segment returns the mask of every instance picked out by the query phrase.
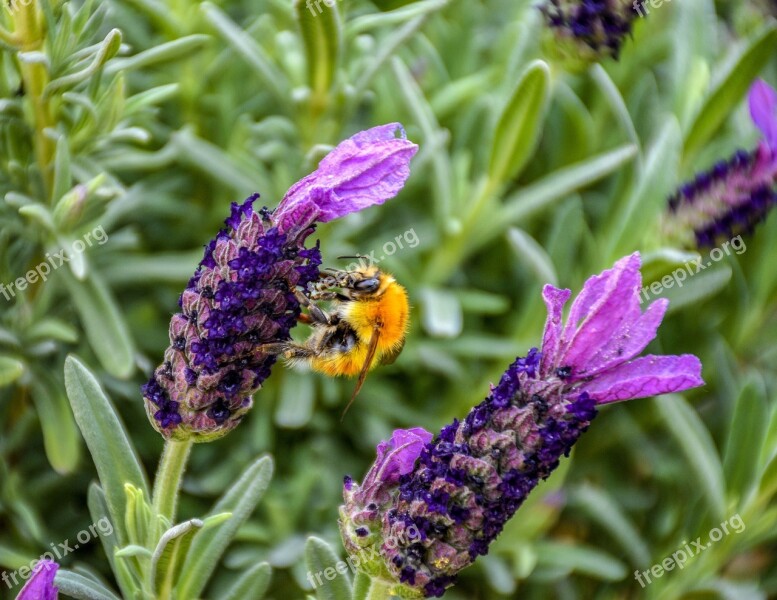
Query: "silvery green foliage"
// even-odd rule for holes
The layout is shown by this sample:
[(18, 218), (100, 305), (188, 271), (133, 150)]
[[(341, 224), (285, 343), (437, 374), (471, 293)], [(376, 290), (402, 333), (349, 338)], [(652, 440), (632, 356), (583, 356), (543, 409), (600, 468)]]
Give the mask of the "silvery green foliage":
[[(709, 369), (702, 391), (603, 410), (594, 424), (607, 435), (589, 435), (522, 507), (523, 513), (445, 596), (450, 599), (616, 595), (674, 599), (693, 594), (763, 598), (777, 593), (767, 558), (774, 544), (777, 430), (773, 317), (777, 276), (772, 266), (777, 220), (772, 214), (736, 251), (702, 259), (663, 238), (659, 224), (669, 194), (695, 173), (757, 141), (746, 111), (746, 91), (758, 76), (774, 85), (775, 29), (771, 1), (672, 1), (637, 20), (616, 61), (606, 59), (572, 76), (543, 43), (545, 32), (534, 0), (351, 0), (313, 15), (302, 2), (229, 0), (221, 3), (110, 1), (36, 3), (47, 26), (36, 47), (14, 43), (14, 13), (0, 15), (0, 283), (7, 286), (46, 261), (52, 272), (0, 306), (0, 569), (16, 569), (128, 501), (111, 456), (147, 504), (153, 495), (146, 477), (158, 462), (160, 441), (147, 423), (137, 391), (163, 352), (174, 304), (231, 203), (259, 190), (270, 207), (337, 142), (371, 125), (400, 120), (421, 149), (401, 200), (321, 229), (325, 264), (339, 267), (336, 256), (372, 252), (408, 288), (415, 310), (406, 348), (395, 366), (374, 371), (344, 424), (338, 418), (352, 384), (277, 369), (239, 431), (193, 453), (175, 521), (146, 527), (145, 552), (118, 538), (100, 538), (65, 559), (58, 581), (71, 590), (100, 585), (123, 597), (162, 558), (177, 532), (198, 530), (196, 576), (187, 575), (187, 589), (205, 597), (273, 597), (366, 598), (370, 582), (348, 571), (314, 589), (308, 577), (344, 561), (336, 524), (344, 473), (360, 477), (375, 458), (375, 445), (395, 428), (422, 425), (431, 432), (467, 410), (514, 356), (525, 353), (541, 331), (544, 316), (539, 293), (545, 283), (578, 289), (585, 278), (635, 250), (643, 252), (646, 293), (671, 299), (664, 327), (653, 351), (696, 353)], [(62, 375), (67, 352), (76, 352), (115, 406), (138, 464), (113, 437), (96, 471), (84, 450), (98, 438), (79, 434)], [(643, 588), (634, 577), (738, 513), (746, 525)], [(262, 453), (273, 453), (277, 475), (256, 510), (235, 500), (252, 493)], [(65, 263), (54, 257), (89, 233), (94, 243)], [(390, 253), (383, 250), (411, 227), (421, 243)], [(194, 521), (240, 510), (241, 518), (198, 529)], [(672, 274), (682, 267), (690, 274), (680, 287)]]

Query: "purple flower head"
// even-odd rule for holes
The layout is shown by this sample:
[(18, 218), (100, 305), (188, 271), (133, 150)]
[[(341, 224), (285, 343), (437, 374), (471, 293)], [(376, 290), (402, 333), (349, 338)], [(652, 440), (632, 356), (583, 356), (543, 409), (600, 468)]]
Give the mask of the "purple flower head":
[(567, 53), (575, 55), (579, 59), (591, 61), (607, 56), (617, 59), (626, 37), (631, 34), (633, 22), (637, 16), (642, 16), (638, 9), (638, 4), (628, 0), (546, 0), (539, 8), (545, 19), (546, 24), (555, 34), (555, 41), (570, 46)]
[(768, 213), (777, 201), (777, 194), (774, 187), (777, 176), (777, 93), (761, 79), (752, 85), (749, 95), (750, 116), (764, 137), (756, 149), (748, 151), (740, 150), (728, 159), (718, 162), (709, 170), (699, 173), (691, 180), (681, 185), (669, 199), (669, 213), (665, 217), (665, 229), (670, 236), (675, 236), (690, 244), (688, 235), (692, 230), (696, 247), (713, 247), (719, 242), (749, 233)]
[(55, 562), (48, 560), (41, 560), (35, 567), (31, 576), (18, 595), (16, 600), (57, 600), (58, 596), (58, 589), (54, 584), (54, 580), (59, 566)]
[(179, 300), (180, 312), (172, 317), (169, 333), (170, 343), (162, 363), (142, 389), (150, 423), (167, 439), (209, 441), (222, 436), (237, 426), (253, 404), (252, 395), (261, 388), (277, 357), (263, 350), (265, 344), (288, 340), (301, 312), (296, 293), (318, 279), (321, 260), (318, 244), (306, 248), (305, 243), (319, 221), (328, 221), (390, 199), (400, 191), (409, 174), (409, 162), (418, 147), (406, 140), (393, 138), (393, 132), (402, 127), (395, 123), (364, 131), (343, 142), (322, 160), (317, 170), (293, 186), (275, 211), (253, 208), (258, 193), (241, 204), (233, 203), (224, 228), (206, 245), (203, 258)]
[[(542, 292), (549, 310), (541, 350), (533, 349), (525, 357), (516, 359), (482, 403), (474, 407), (463, 421), (454, 420), (424, 447), (412, 471), (400, 477), (399, 485), (388, 491), (390, 502), (374, 503), (368, 522), (381, 522), (382, 531), (377, 542), (387, 580), (406, 589), (408, 596), (439, 597), (455, 580), (456, 574), (484, 553), (537, 484), (548, 477), (597, 415), (597, 405), (693, 388), (703, 384), (700, 361), (693, 355), (637, 357), (654, 337), (666, 309), (666, 300), (655, 301), (643, 314), (638, 303), (641, 284), (639, 253), (619, 260), (612, 268), (589, 279), (573, 303), (565, 323), (561, 313), (572, 293), (547, 285)], [(341, 528), (348, 553), (359, 547), (354, 519), (363, 515), (348, 512), (349, 491), (345, 493), (346, 505), (341, 511)]]

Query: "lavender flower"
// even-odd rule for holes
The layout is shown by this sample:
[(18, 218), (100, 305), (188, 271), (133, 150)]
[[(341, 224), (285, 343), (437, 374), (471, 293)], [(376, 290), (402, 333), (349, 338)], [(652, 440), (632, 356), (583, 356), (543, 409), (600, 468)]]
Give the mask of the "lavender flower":
[[(617, 262), (613, 268), (589, 279), (572, 305), (565, 325), (562, 321), (562, 311), (571, 292), (547, 285), (542, 292), (548, 311), (541, 351), (532, 348), (526, 357), (516, 359), (482, 403), (473, 408), (463, 421), (456, 420), (424, 447), (412, 472), (400, 476), (399, 483), (375, 481), (380, 461), (372, 469), (363, 489), (347, 479), (344, 506), (341, 510), (341, 531), (349, 553), (368, 544), (376, 545), (381, 559), (370, 564), (368, 573), (395, 584), (393, 592), (404, 597), (439, 597), (454, 582), (457, 573), (487, 552), (489, 546), (535, 486), (550, 475), (597, 414), (598, 405), (683, 390), (702, 385), (700, 361), (693, 355), (637, 357), (655, 336), (669, 302), (657, 299), (644, 313), (640, 310), (640, 256), (636, 253)], [(366, 488), (382, 490), (377, 497), (364, 492)]]
[[(275, 211), (253, 209), (257, 194), (240, 204), (234, 203), (226, 225), (205, 248), (204, 257), (179, 300), (181, 310), (170, 322), (170, 343), (163, 361), (143, 388), (146, 410), (152, 424), (166, 439), (208, 441), (222, 436), (237, 426), (252, 405), (252, 396), (267, 378), (277, 357), (262, 351), (263, 344), (286, 340), (301, 311), (294, 291), (318, 279), (321, 258), (318, 246), (304, 247), (317, 222), (327, 222), (375, 204), (381, 204), (398, 193), (409, 175), (409, 163), (418, 146), (407, 140), (401, 125), (394, 123), (364, 131), (341, 143), (321, 161), (317, 170), (292, 186)], [(399, 129), (402, 138), (394, 137)]]
[(754, 151), (739, 150), (730, 159), (721, 161), (707, 171), (700, 173), (692, 180), (683, 184), (669, 199), (669, 213), (664, 220), (664, 228), (668, 236), (677, 238), (690, 246), (691, 241), (688, 236), (693, 232), (696, 247), (712, 247), (721, 241), (748, 233), (766, 216), (769, 210), (777, 201), (774, 185), (777, 177), (777, 93), (763, 81), (757, 80), (749, 92), (749, 104), (752, 120), (763, 134), (763, 139)]
[(631, 33), (633, 20), (638, 16), (637, 3), (627, 0), (547, 0), (539, 7), (548, 26), (556, 35), (556, 41), (572, 48), (566, 52), (579, 59), (588, 60), (595, 60), (600, 57), (608, 56), (617, 59), (625, 39)]
[(54, 580), (59, 566), (55, 562), (48, 560), (41, 560), (35, 567), (31, 576), (18, 595), (16, 600), (57, 600), (58, 596), (58, 588), (54, 586)]

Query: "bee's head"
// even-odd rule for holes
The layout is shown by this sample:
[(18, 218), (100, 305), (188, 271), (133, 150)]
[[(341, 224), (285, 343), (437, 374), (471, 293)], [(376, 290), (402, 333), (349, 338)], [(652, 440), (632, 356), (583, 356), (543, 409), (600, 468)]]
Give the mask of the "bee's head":
[[(380, 271), (378, 267), (372, 264), (363, 263), (351, 270), (336, 271), (332, 271), (344, 295), (353, 300), (363, 299), (375, 296), (380, 296), (383, 292), (388, 284), (393, 281), (393, 277)], [(351, 257), (338, 257), (341, 258), (353, 258)]]

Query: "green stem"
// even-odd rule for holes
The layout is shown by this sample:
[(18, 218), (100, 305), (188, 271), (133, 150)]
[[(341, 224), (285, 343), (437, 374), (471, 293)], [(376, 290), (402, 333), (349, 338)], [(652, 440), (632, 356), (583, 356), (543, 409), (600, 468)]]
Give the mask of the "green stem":
[(165, 445), (156, 476), (153, 493), (153, 506), (157, 514), (164, 516), (173, 524), (176, 512), (178, 496), (181, 483), (193, 442), (188, 440), (183, 442), (167, 441)]
[(381, 580), (378, 578), (372, 578), (368, 592), (365, 600), (390, 600), (394, 597), (391, 593), (391, 584)]
[[(39, 62), (31, 63), (20, 61), (20, 70), (24, 85), (25, 94), (32, 106), (35, 121), (34, 125), (35, 135), (35, 151), (39, 169), (47, 190), (51, 191), (53, 184), (53, 170), (51, 166), (55, 151), (55, 142), (45, 134), (45, 130), (55, 126), (48, 101), (45, 97), (45, 89), (49, 81), (49, 75), (45, 66)], [(14, 33), (19, 49), (25, 52), (40, 51), (44, 48), (45, 26), (37, 0), (30, 2), (19, 2), (14, 15)]]

